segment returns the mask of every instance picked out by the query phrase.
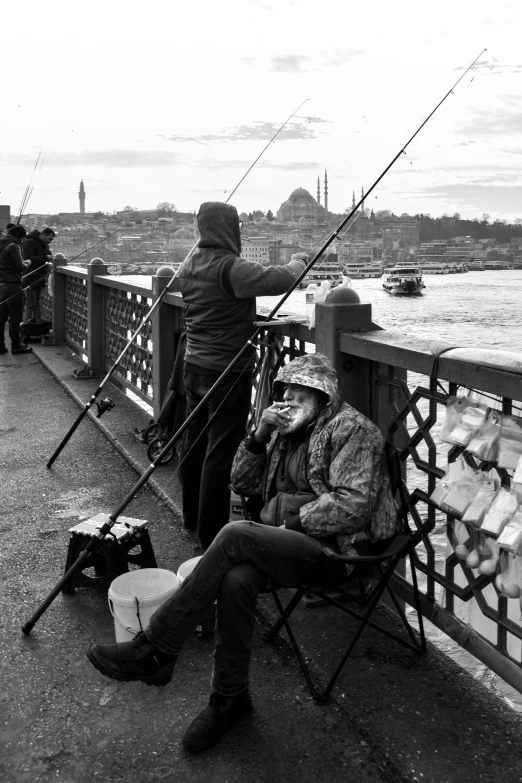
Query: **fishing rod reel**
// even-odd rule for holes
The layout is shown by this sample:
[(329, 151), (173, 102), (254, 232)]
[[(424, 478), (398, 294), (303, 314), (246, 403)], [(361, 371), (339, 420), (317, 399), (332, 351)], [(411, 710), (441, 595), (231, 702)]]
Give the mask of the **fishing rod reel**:
[(115, 402), (111, 398), (107, 397), (100, 402), (96, 401), (95, 403), (98, 409), (98, 413), (96, 414), (96, 418), (100, 418), (105, 412), (110, 410), (115, 407)]

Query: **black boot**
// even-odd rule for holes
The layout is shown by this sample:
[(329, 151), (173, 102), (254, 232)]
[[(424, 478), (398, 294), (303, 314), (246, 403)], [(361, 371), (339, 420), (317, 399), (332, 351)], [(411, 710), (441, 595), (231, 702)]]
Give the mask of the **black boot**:
[(23, 354), (30, 353), (32, 352), (32, 348), (30, 346), (26, 345), (14, 345), (16, 346), (12, 346), (12, 351), (11, 349), (12, 354)]
[(189, 752), (200, 752), (211, 747), (244, 716), (252, 710), (252, 701), (248, 690), (232, 697), (226, 697), (216, 693), (211, 694), (209, 705), (196, 718), (188, 728), (182, 740), (183, 745)]
[(8, 352), (8, 350), (5, 344), (0, 344), (0, 354), (4, 354)]
[(163, 653), (150, 643), (144, 633), (139, 633), (132, 641), (112, 644), (96, 644), (91, 646), (87, 653), (87, 657), (95, 668), (106, 676), (119, 681), (140, 681), (150, 685), (161, 686), (170, 682), (177, 656)]

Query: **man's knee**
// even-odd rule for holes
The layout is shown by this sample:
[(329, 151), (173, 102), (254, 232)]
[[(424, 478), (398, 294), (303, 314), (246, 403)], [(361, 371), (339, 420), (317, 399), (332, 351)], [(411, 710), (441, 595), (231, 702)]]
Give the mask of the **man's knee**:
[(249, 530), (253, 523), (245, 520), (237, 520), (228, 523), (221, 529), (216, 538), (215, 542), (220, 544), (235, 543), (243, 539), (248, 534)]
[(245, 598), (256, 599), (260, 589), (262, 588), (264, 579), (262, 575), (255, 566), (245, 563), (235, 567), (228, 572), (223, 578), (220, 589), (220, 596), (221, 600), (232, 599), (236, 602)]

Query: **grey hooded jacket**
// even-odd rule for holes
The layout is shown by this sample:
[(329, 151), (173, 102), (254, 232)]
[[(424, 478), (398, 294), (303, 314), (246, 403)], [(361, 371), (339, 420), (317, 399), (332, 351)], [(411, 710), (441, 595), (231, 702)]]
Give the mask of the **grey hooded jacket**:
[[(245, 345), (252, 334), (252, 325), (256, 315), (255, 296), (284, 294), (304, 268), (304, 261), (292, 260), (287, 265), (265, 267), (261, 264), (241, 259), (241, 238), (238, 214), (235, 207), (219, 202), (206, 202), (201, 205), (198, 215), (198, 227), (200, 234), (197, 251), (180, 266), (179, 279), (184, 302), (187, 339), (185, 361), (195, 372), (219, 374), (225, 369)], [(255, 359), (255, 347), (249, 346), (235, 366), (235, 371), (253, 367)]]

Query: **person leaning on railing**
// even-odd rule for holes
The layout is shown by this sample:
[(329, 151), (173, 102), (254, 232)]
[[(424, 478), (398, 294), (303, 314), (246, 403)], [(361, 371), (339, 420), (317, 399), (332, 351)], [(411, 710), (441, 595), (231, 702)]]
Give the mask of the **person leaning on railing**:
[(310, 354), (294, 359), (279, 372), (273, 386), (274, 403), (264, 411), (256, 431), (240, 444), (232, 471), (233, 486), (246, 494), (262, 493), (261, 523), (242, 521), (230, 522), (221, 530), (190, 575), (182, 583), (178, 590), (154, 613), (147, 628), (130, 642), (92, 645), (88, 652), (89, 661), (104, 675), (119, 681), (141, 681), (151, 685), (165, 685), (171, 680), (178, 653), (207, 610), (216, 601), (216, 642), (210, 704), (190, 725), (183, 738), (184, 747), (193, 752), (204, 750), (216, 743), (251, 707), (249, 671), (257, 596), (272, 581), (287, 588), (307, 583), (323, 584), (334, 576), (322, 550), (327, 546), (346, 556), (355, 553), (360, 542), (386, 540), (396, 532), (396, 513), (386, 466), (383, 436), (377, 427), (358, 411), (341, 401), (336, 373), (330, 361), (320, 354)]
[(31, 261), (23, 260), (21, 249), (22, 241), (27, 235), (25, 227), (21, 225), (14, 225), (9, 228), (7, 236), (0, 238), (0, 354), (6, 353), (8, 349), (5, 344), (5, 326), (9, 319), (9, 334), (11, 342), (11, 350), (13, 354), (23, 354), (32, 352), (32, 348), (21, 344), (21, 335), (20, 324), (22, 320), (24, 304), (24, 296), (22, 282), (22, 276), (31, 265)]
[[(279, 266), (268, 266), (241, 258), (241, 226), (236, 208), (222, 202), (206, 202), (201, 205), (197, 218), (200, 236), (196, 252), (181, 265), (179, 272), (180, 285), (184, 303), (187, 341), (184, 365), (184, 380), (187, 403), (187, 415), (191, 414), (215, 382), (250, 339), (256, 315), (256, 296), (280, 295), (286, 292), (305, 267), (307, 254), (294, 254), (289, 263)], [(252, 376), (256, 355), (255, 346), (249, 345), (235, 365), (191, 421), (184, 434), (179, 463), (179, 476), (182, 489), (183, 519), (185, 528), (197, 531), (202, 548), (207, 548), (221, 528), (228, 522), (230, 498), (229, 486), (231, 465), (237, 448), (244, 435), (251, 402)]]
[(25, 321), (32, 319), (36, 321), (40, 320), (40, 300), (42, 292), (45, 287), (48, 273), (48, 263), (52, 258), (52, 253), (49, 246), (55, 237), (55, 231), (48, 227), (40, 231), (34, 230), (29, 233), (23, 247), (23, 258), (31, 261), (31, 270), (24, 281), (25, 285), (30, 287), (26, 292), (26, 306), (24, 316)]

